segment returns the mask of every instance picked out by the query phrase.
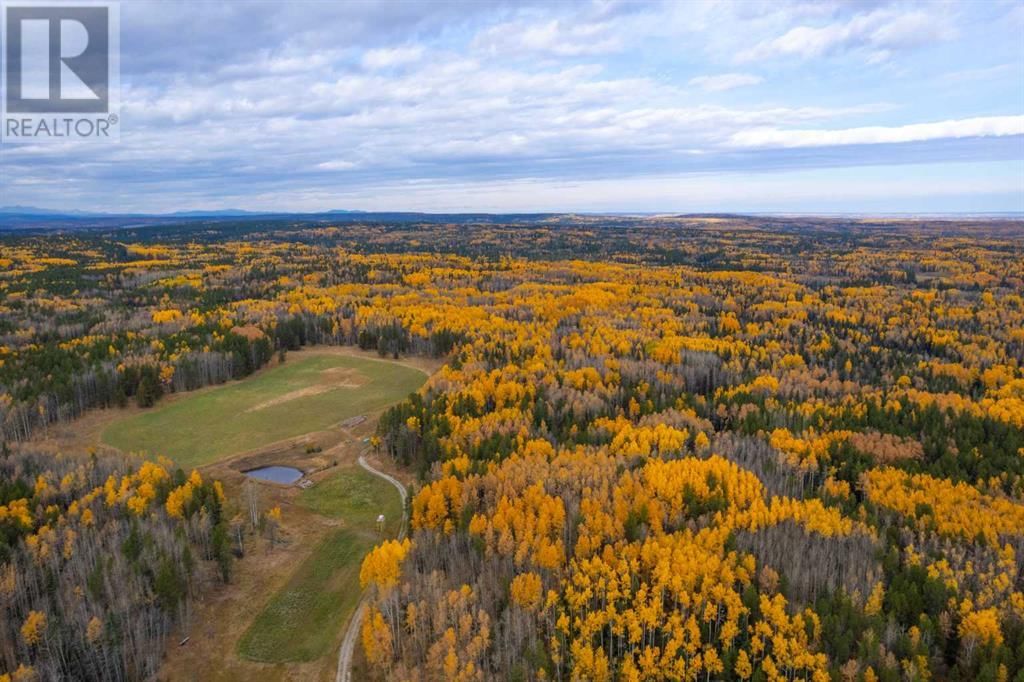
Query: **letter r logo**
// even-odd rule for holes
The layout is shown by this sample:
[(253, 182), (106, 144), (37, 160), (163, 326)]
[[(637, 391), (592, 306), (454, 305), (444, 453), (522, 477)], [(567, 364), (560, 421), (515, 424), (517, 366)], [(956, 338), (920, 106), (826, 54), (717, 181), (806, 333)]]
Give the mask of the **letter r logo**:
[(110, 62), (109, 45), (109, 9), (101, 6), (7, 6), (6, 11), (5, 61), (6, 91), (6, 112), (11, 113), (104, 113), (109, 111)]

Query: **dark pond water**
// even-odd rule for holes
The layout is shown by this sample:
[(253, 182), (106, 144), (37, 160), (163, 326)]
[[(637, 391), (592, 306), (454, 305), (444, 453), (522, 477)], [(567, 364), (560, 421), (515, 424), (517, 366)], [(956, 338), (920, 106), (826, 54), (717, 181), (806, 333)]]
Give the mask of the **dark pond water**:
[(284, 484), (291, 484), (298, 480), (303, 476), (303, 472), (296, 468), (276, 465), (257, 468), (244, 472), (246, 476), (257, 479), (269, 481)]

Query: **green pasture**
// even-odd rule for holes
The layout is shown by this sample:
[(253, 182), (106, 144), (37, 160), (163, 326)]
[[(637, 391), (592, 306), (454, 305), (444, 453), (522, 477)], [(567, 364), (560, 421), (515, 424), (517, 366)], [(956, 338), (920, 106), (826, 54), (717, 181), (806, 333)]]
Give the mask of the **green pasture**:
[(207, 464), (223, 457), (253, 449), (280, 440), (327, 428), (350, 417), (379, 410), (404, 398), (423, 384), (426, 376), (421, 371), (396, 363), (339, 355), (316, 355), (305, 357), (296, 353), (284, 364), (264, 371), (244, 380), (183, 395), (149, 410), (114, 421), (102, 434), (102, 441), (123, 451), (167, 456), (186, 469)]

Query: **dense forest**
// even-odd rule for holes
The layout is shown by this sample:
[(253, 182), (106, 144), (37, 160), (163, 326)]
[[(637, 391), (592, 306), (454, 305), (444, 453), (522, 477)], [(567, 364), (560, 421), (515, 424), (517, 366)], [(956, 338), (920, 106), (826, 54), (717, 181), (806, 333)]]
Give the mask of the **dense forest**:
[[(6, 456), (0, 464), (0, 595), (4, 600), (2, 669), (76, 670), (87, 679), (137, 679), (157, 665), (146, 643), (163, 637), (187, 604), (190, 566), (224, 555), (216, 487), (159, 464), (32, 454), (33, 438), (91, 408), (155, 404), (164, 394), (247, 376), (279, 353), (309, 344), (350, 344), (393, 357), (417, 353), (446, 359), (424, 389), (382, 415), (374, 443), (380, 454), (414, 471), (422, 483), (410, 504), (411, 538), (383, 543), (366, 558), (360, 578), (373, 597), (360, 637), (371, 672), (379, 679), (794, 680), (1024, 680), (1024, 225), (1013, 222), (888, 222), (762, 219), (723, 216), (608, 220), (563, 217), (531, 223), (443, 224), (222, 224), (0, 238), (0, 421)], [(185, 485), (192, 485), (188, 504), (176, 506)], [(92, 669), (108, 657), (120, 666)]]
[(227, 580), (233, 558), (222, 513), (223, 493), (217, 482), (204, 482), (200, 474), (171, 470), (168, 462), (134, 462), (119, 457), (90, 455), (68, 456), (5, 450), (0, 463), (0, 605), (0, 667), (16, 680), (134, 680), (151, 678), (159, 669), (166, 637), (188, 612), (195, 587), (193, 575), (204, 563), (216, 568)]

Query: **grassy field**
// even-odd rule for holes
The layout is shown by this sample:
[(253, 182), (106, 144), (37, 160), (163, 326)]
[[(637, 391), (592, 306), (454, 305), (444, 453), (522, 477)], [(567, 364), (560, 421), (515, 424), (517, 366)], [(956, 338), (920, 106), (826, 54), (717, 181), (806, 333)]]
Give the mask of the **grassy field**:
[(398, 493), (391, 484), (357, 466), (342, 470), (311, 488), (302, 491), (297, 500), (298, 504), (318, 514), (333, 518), (343, 518), (349, 525), (372, 528), (379, 513), (384, 513), (391, 531), (396, 532), (401, 510)]
[(186, 469), (287, 438), (324, 429), (349, 417), (378, 410), (400, 400), (420, 387), (425, 380), (423, 372), (400, 364), (341, 355), (317, 355), (306, 357), (300, 356), (243, 381), (182, 396), (170, 403), (114, 422), (102, 434), (103, 441), (123, 451), (165, 455)]
[(301, 494), (299, 504), (326, 516), (343, 519), (347, 527), (331, 532), (314, 550), (257, 616), (238, 644), (238, 654), (249, 660), (274, 663), (312, 661), (332, 652), (342, 628), (359, 600), (358, 576), (362, 559), (378, 540), (375, 524), (377, 514), (384, 513), (388, 521), (384, 536), (393, 537), (399, 528), (402, 512), (398, 493), (389, 483), (357, 467), (342, 470)]

